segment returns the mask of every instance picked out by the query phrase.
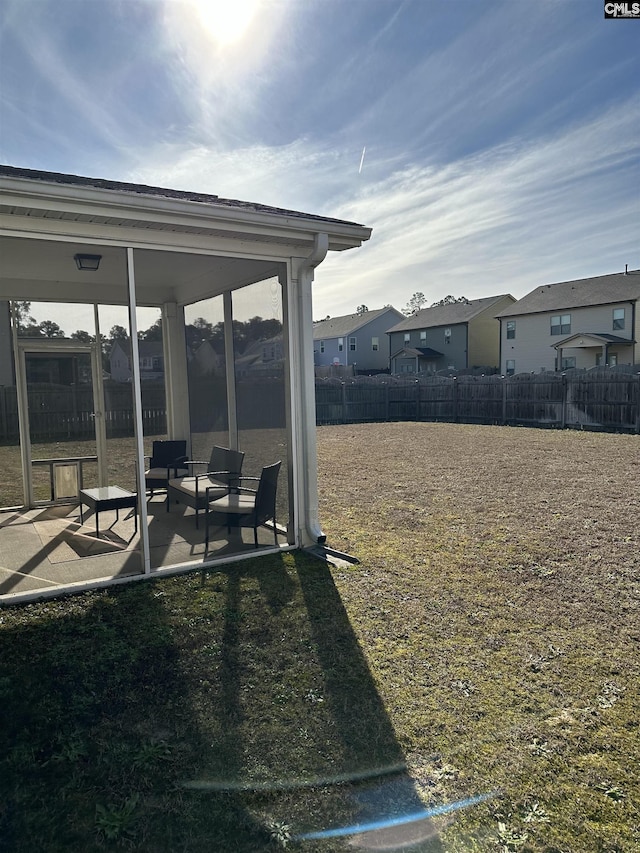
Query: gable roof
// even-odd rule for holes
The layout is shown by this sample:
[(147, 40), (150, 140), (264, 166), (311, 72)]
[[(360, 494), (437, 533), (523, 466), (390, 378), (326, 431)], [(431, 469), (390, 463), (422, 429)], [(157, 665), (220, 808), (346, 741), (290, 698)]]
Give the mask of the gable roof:
[(575, 308), (600, 305), (640, 299), (640, 270), (634, 270), (627, 273), (617, 273), (539, 286), (509, 307), (498, 314), (499, 318)]
[(511, 295), (501, 293), (500, 295), (470, 300), (466, 303), (457, 303), (441, 306), (425, 308), (408, 317), (390, 329), (388, 333), (464, 323), (468, 322), (500, 300)]
[[(138, 339), (138, 349), (139, 357), (163, 357), (163, 345), (162, 341), (149, 341)], [(129, 358), (131, 357), (131, 341), (128, 337), (127, 339), (116, 339), (113, 343), (111, 353), (117, 344), (124, 354)]]
[(176, 190), (167, 188), (60, 173), (28, 169), (0, 164), (0, 177), (19, 178), (62, 185), (115, 191), (120, 194), (161, 198), (182, 201), (192, 202), (212, 208), (216, 207), (233, 208), (250, 212), (274, 214), (280, 216), (312, 220), (343, 225), (358, 225), (358, 223), (250, 202), (223, 198), (216, 195), (196, 192)]
[(313, 340), (321, 340), (347, 336), (390, 311), (389, 323), (393, 323), (398, 317), (402, 316), (401, 312), (390, 306), (380, 309), (370, 310), (361, 314), (356, 313), (339, 317), (329, 318), (314, 323), (313, 334)]

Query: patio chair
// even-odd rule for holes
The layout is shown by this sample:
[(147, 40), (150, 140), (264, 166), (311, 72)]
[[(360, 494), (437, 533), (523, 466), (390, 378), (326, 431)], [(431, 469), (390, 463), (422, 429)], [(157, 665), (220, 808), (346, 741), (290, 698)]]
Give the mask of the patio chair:
[[(214, 489), (206, 488), (207, 496), (205, 550), (208, 550), (210, 525), (226, 526), (229, 534), (232, 527), (254, 527), (254, 545), (258, 547), (257, 528), (270, 521), (273, 525), (275, 543), (277, 546), (276, 505), (277, 484), (281, 461), (278, 462), (263, 468), (260, 477), (240, 477), (238, 486), (223, 497), (216, 497)], [(246, 481), (255, 481), (259, 485), (254, 489), (240, 485)]]
[[(243, 452), (214, 445), (209, 462), (193, 460), (186, 463), (191, 472), (185, 476), (173, 478), (169, 481), (167, 488), (167, 511), (169, 511), (171, 500), (184, 504), (194, 509), (196, 514), (196, 528), (199, 528), (199, 512), (207, 506), (206, 490), (211, 489), (211, 500), (228, 494), (230, 488), (236, 485), (240, 477), (244, 458)], [(202, 467), (201, 473), (196, 473), (196, 466)]]
[(145, 472), (145, 488), (151, 491), (152, 497), (155, 489), (166, 489), (169, 479), (187, 475), (188, 469), (185, 464), (188, 459), (185, 440), (158, 440), (153, 442), (151, 456), (145, 456), (149, 460), (148, 468)]

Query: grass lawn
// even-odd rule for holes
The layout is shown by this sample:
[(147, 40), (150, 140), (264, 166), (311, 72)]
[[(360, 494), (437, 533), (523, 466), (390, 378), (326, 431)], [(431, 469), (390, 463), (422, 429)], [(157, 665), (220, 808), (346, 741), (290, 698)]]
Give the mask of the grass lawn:
[(302, 834), (486, 794), (486, 801), (419, 825), (419, 841), (400, 846), (400, 830), (362, 836), (355, 848), (436, 851), (533, 851), (559, 853), (634, 851), (640, 847), (639, 619), (640, 565), (638, 536), (640, 447), (636, 436), (461, 425), (397, 423), (319, 428), (321, 515), (331, 545), (357, 555), (361, 563), (335, 569), (300, 553), (247, 561), (227, 568), (0, 611), (1, 686), (0, 851), (247, 851), (276, 850), (335, 851), (355, 849), (348, 839), (304, 840)]

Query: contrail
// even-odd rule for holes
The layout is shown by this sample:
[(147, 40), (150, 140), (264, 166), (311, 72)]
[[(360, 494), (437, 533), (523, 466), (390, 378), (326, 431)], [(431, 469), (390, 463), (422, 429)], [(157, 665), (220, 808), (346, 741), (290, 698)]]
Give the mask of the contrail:
[(364, 146), (363, 149), (361, 158), (358, 172), (359, 174), (361, 173), (364, 159), (366, 150), (366, 146)]

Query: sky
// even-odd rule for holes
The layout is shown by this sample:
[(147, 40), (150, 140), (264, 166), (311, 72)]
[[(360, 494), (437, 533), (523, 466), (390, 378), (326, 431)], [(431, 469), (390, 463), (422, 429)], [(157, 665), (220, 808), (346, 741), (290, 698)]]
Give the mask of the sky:
[(472, 299), (502, 293), (521, 297), (536, 285), (640, 268), (640, 21), (605, 19), (601, 0), (183, 0), (0, 0), (0, 163), (203, 192), (350, 220), (373, 228), (372, 238), (362, 248), (330, 255), (315, 273), (314, 317), (337, 316), (389, 304), (401, 310), (415, 292), (424, 292), (428, 305), (448, 294)]

